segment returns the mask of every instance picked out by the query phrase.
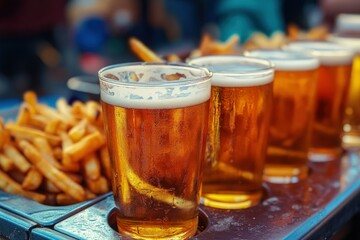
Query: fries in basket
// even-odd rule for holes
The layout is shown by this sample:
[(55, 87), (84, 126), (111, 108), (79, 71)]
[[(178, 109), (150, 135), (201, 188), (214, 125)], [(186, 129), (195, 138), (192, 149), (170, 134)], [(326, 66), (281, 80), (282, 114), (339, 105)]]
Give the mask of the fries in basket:
[(57, 108), (52, 108), (37, 101), (37, 95), (33, 92), (29, 91), (24, 94), (24, 101), (21, 105), (16, 121), (5, 123), (0, 118), (0, 190), (32, 199), (41, 203), (49, 205), (66, 205), (81, 202), (109, 192), (111, 187), (111, 169), (109, 156), (103, 132), (101, 109), (99, 103), (92, 101), (84, 103), (79, 102), (69, 105), (65, 99), (59, 99), (56, 104)]

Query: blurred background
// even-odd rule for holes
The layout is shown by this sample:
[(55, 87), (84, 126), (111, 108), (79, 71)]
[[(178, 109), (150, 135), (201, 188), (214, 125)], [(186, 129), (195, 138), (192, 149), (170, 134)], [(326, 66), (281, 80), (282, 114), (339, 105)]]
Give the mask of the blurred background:
[(174, 52), (184, 56), (198, 46), (202, 35), (206, 32), (223, 42), (235, 33), (239, 34), (242, 45), (256, 32), (271, 36), (274, 32), (288, 34), (288, 26), (292, 25), (304, 31), (321, 25), (332, 31), (336, 15), (342, 12), (360, 13), (359, 0), (201, 0), (62, 0), (0, 0), (0, 105), (21, 97), (24, 91), (30, 89), (34, 90), (41, 96), (69, 96), (70, 92), (66, 86), (67, 80), (73, 76), (88, 76), (96, 79), (96, 72), (105, 65), (138, 60), (128, 49), (128, 39), (133, 36), (137, 37), (152, 49), (161, 55), (166, 55)]

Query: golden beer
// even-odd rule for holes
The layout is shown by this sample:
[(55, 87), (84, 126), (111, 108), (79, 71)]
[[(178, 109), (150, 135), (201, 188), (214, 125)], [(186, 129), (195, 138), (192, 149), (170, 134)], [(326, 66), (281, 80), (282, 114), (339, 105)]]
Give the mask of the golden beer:
[(316, 97), (316, 108), (314, 122), (312, 129), (312, 135), (309, 158), (313, 161), (326, 161), (336, 159), (342, 151), (341, 144), (341, 137), (343, 125), (345, 109), (348, 95), (350, 80), (351, 69), (354, 53), (351, 49), (335, 43), (327, 42), (295, 42), (288, 45), (289, 50), (303, 51), (308, 53), (319, 59), (320, 65), (319, 69), (317, 90)]
[(318, 60), (312, 56), (293, 52), (287, 52), (279, 50), (258, 50), (256, 51), (246, 52), (245, 55), (267, 59), (273, 63), (275, 67), (274, 83), (273, 92), (274, 96), (272, 112), (268, 150), (264, 173), (264, 180), (275, 183), (294, 183), (307, 177), (308, 173), (308, 153), (310, 144), (311, 128), (314, 116), (316, 95)]
[[(144, 239), (182, 239), (192, 237), (197, 230), (199, 202), (205, 151), (210, 91), (210, 80), (211, 74), (205, 69), (185, 65), (155, 64), (127, 64), (123, 65), (111, 66), (100, 71), (101, 97), (108, 143), (114, 171), (114, 199), (118, 208), (117, 221), (117, 226), (120, 233), (131, 238)], [(179, 80), (173, 81), (167, 81), (165, 75), (170, 76), (175, 75), (181, 76)]]
[(273, 70), (272, 66), (268, 61), (237, 56), (213, 56), (193, 59), (188, 63), (209, 68), (213, 73), (209, 117), (209, 134), (207, 140), (207, 152), (202, 193), (204, 204), (211, 207), (227, 209), (238, 209), (253, 206), (260, 202), (262, 195), (262, 177), (265, 160), (271, 111)]
[(360, 148), (360, 79), (360, 14), (339, 14), (336, 19), (336, 23), (335, 34), (328, 39), (335, 42), (346, 46), (351, 47), (356, 53), (353, 63), (347, 106), (346, 105), (345, 118), (343, 128), (343, 135), (342, 139), (344, 148)]

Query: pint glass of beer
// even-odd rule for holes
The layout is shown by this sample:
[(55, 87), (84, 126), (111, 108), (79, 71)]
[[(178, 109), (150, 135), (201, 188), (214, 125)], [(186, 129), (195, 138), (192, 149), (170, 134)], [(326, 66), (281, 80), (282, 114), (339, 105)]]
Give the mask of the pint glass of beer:
[(198, 207), (200, 200), (200, 193), (205, 152), (209, 103), (211, 84), (211, 74), (207, 69), (183, 64), (128, 63), (106, 67), (99, 71), (102, 105), (108, 145), (113, 168), (114, 198), (118, 209), (117, 220), (118, 231), (125, 236), (138, 239), (182, 239), (191, 237), (197, 231), (198, 215)]
[(331, 42), (322, 42), (294, 42), (285, 47), (291, 51), (297, 51), (306, 52), (319, 59), (320, 64), (318, 78), (317, 94), (315, 118), (312, 129), (312, 135), (309, 156), (312, 161), (327, 161), (337, 159), (342, 152), (341, 143), (341, 138), (345, 109), (348, 95), (350, 80), (351, 70), (354, 53), (350, 48)]
[(202, 198), (206, 206), (225, 209), (238, 209), (253, 206), (260, 202), (262, 195), (262, 178), (267, 146), (272, 103), (272, 85), (274, 68), (271, 63), (265, 60), (256, 59), (238, 56), (208, 56), (189, 60), (189, 64), (207, 67), (213, 73), (209, 117), (209, 132), (207, 143), (206, 164), (204, 174)]
[(301, 53), (281, 51), (282, 50), (258, 50), (244, 53), (247, 56), (267, 59), (273, 63), (275, 67), (274, 83), (273, 90), (274, 97), (270, 127), (270, 133), (268, 149), (268, 153), (265, 166), (264, 175), (264, 180), (275, 183), (294, 183), (307, 177), (308, 173), (308, 153), (310, 144), (311, 128), (314, 116), (316, 95), (317, 77), (317, 70), (319, 66), (319, 61), (312, 56)]
[(356, 53), (356, 55), (353, 61), (353, 66), (351, 75), (351, 79), (349, 92), (345, 115), (342, 140), (344, 148), (360, 148), (360, 14), (340, 14), (336, 19), (336, 32), (328, 40), (353, 48)]

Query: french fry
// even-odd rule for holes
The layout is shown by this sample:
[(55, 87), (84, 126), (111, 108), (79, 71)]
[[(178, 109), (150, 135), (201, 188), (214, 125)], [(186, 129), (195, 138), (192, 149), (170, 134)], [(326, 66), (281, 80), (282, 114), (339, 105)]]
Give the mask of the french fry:
[(60, 120), (56, 119), (52, 119), (54, 120), (51, 120), (47, 123), (45, 127), (44, 132), (50, 134), (55, 134), (61, 123)]
[(77, 142), (86, 134), (87, 120), (88, 119), (83, 119), (70, 129), (68, 133), (69, 136), (73, 142)]
[(45, 138), (53, 145), (59, 145), (61, 141), (60, 137), (53, 135), (45, 133), (42, 131), (28, 127), (19, 126), (13, 123), (7, 123), (5, 127), (7, 128), (12, 135), (20, 139), (32, 140), (33, 138), (37, 137), (41, 137)]
[(86, 185), (91, 192), (98, 195), (107, 193), (108, 191), (109, 193), (109, 187), (108, 182), (104, 176), (100, 176), (97, 180), (87, 179), (86, 180)]
[(14, 168), (14, 164), (12, 160), (5, 155), (0, 153), (0, 165), (2, 169), (6, 172), (7, 172)]
[(106, 145), (100, 149), (100, 158), (102, 167), (104, 174), (107, 178), (110, 181), (112, 177), (112, 171), (111, 162), (108, 149)]
[(59, 98), (56, 103), (57, 111), (58, 109), (59, 113), (69, 120), (71, 123), (75, 123), (75, 120), (72, 114), (71, 113), (71, 108), (68, 104), (66, 100), (63, 98)]
[[(73, 172), (78, 172), (80, 169), (80, 165), (78, 162), (72, 161), (72, 160), (69, 155), (65, 154), (64, 150), (63, 152), (62, 150), (62, 163), (64, 171)], [(64, 132), (63, 131), (60, 135), (62, 140), (62, 149), (65, 149), (73, 145), (73, 143), (69, 136)]]
[(238, 44), (240, 39), (238, 35), (237, 34), (233, 34), (225, 43), (214, 43), (211, 53), (212, 54), (227, 54), (234, 53)]
[(22, 183), (22, 188), (26, 190), (35, 190), (39, 188), (42, 182), (43, 178), (43, 177), (37, 169), (33, 168), (29, 170), (23, 182)]
[(96, 195), (89, 190), (87, 189), (85, 189), (87, 199), (92, 199), (96, 197)]
[(201, 39), (199, 48), (200, 54), (201, 55), (207, 55), (211, 54), (210, 45), (211, 47), (214, 41), (212, 37), (208, 34), (204, 34)]
[[(98, 102), (90, 101), (85, 103), (77, 102), (69, 106), (64, 98), (58, 99), (55, 109), (38, 102), (36, 94), (31, 91), (24, 93), (24, 100), (18, 113), (16, 124), (9, 121), (6, 125), (0, 117), (0, 171), (6, 171), (0, 177), (0, 189), (10, 193), (24, 196), (45, 204), (60, 205), (75, 203), (96, 197), (97, 194), (102, 194), (109, 191), (109, 182), (104, 176), (109, 177), (111, 170), (108, 153), (100, 150), (105, 144), (101, 107)], [(88, 179), (88, 184), (82, 179)], [(91, 186), (92, 192), (86, 186)]]
[(129, 45), (132, 51), (142, 60), (146, 62), (164, 62), (164, 60), (162, 59), (146, 46), (139, 40), (133, 37), (129, 39)]
[(46, 192), (53, 193), (61, 193), (62, 191), (58, 188), (50, 181), (46, 179), (42, 182), (44, 182), (43, 187)]
[(30, 115), (30, 113), (29, 106), (28, 108), (27, 104), (23, 103), (20, 107), (18, 115), (16, 120), (16, 124), (21, 125), (26, 125), (29, 121), (31, 113)]
[(27, 157), (42, 174), (46, 178), (50, 181), (57, 187), (75, 199), (79, 201), (83, 201), (86, 199), (85, 192), (84, 188), (82, 186), (75, 182), (64, 173), (57, 169), (53, 166), (47, 161), (42, 158), (41, 155), (34, 146), (25, 140), (20, 140), (19, 145), (22, 150)]
[(73, 124), (70, 119), (68, 119), (62, 115), (54, 109), (47, 106), (43, 104), (37, 104), (35, 107), (36, 111), (41, 115), (42, 115), (51, 120), (57, 120), (61, 122), (65, 127), (70, 126)]
[(33, 114), (36, 112), (36, 106), (38, 102), (37, 95), (36, 96), (35, 92), (31, 91), (26, 91), (23, 96), (24, 101), (28, 104), (30, 112)]
[(23, 190), (20, 185), (12, 179), (5, 173), (0, 170), (0, 189), (4, 191), (12, 194), (19, 195), (29, 198), (41, 203), (45, 201), (46, 197), (45, 195), (30, 191)]
[(56, 201), (57, 205), (61, 205), (61, 206), (65, 205), (69, 205), (77, 203), (77, 200), (70, 196), (64, 193), (60, 193), (56, 194)]
[(90, 154), (86, 156), (83, 161), (84, 174), (87, 179), (96, 180), (101, 176), (101, 169), (100, 162), (96, 155), (94, 154)]
[(103, 136), (100, 132), (96, 131), (86, 136), (78, 142), (73, 144), (74, 145), (69, 146), (64, 149), (64, 155), (68, 156), (73, 161), (78, 161), (85, 157), (87, 155), (97, 150), (105, 144), (105, 140)]
[(300, 31), (300, 29), (294, 24), (289, 24), (287, 27), (287, 33), (289, 40), (295, 40), (299, 39)]
[(95, 122), (100, 116), (101, 108), (99, 104), (93, 101), (88, 101), (85, 105), (85, 114), (87, 118), (88, 118), (90, 122)]
[(167, 60), (170, 62), (182, 62), (181, 58), (176, 54), (169, 54), (171, 55), (167, 56)]
[(38, 138), (40, 137), (33, 139), (33, 143), (36, 148), (40, 153), (42, 157), (55, 167), (61, 170), (62, 168), (61, 164), (55, 159), (52, 149), (48, 142), (45, 138)]
[(8, 130), (6, 130), (2, 119), (0, 117), (0, 151), (5, 143), (9, 142), (10, 138), (10, 134), (9, 134)]
[[(77, 201), (75, 199), (68, 195), (63, 193), (60, 193), (56, 195), (56, 201), (57, 205), (69, 205), (77, 203)], [(91, 199), (96, 197), (97, 196), (88, 190), (86, 190), (86, 197), (87, 199)]]
[(46, 126), (48, 121), (44, 116), (36, 114), (32, 114), (31, 116), (30, 114), (29, 121), (29, 125), (37, 128), (41, 130), (44, 130)]
[(5, 144), (3, 147), (4, 154), (10, 159), (12, 160), (17, 169), (19, 169), (22, 173), (26, 173), (31, 167), (31, 165), (26, 159), (14, 146), (9, 144)]
[(85, 115), (84, 113), (85, 111), (84, 108), (85, 110), (85, 105), (81, 102), (80, 101), (76, 101), (72, 104), (71, 108), (71, 112), (76, 118), (80, 119), (86, 116)]

